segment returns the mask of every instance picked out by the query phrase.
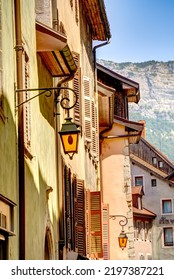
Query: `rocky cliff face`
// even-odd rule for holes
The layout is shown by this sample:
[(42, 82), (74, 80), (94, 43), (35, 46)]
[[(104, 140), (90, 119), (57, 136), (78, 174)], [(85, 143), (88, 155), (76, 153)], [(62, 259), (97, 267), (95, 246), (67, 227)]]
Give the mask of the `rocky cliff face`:
[(147, 138), (152, 144), (158, 148), (170, 159), (174, 161), (174, 61), (165, 62), (151, 61), (144, 62), (140, 63), (115, 63), (111, 61), (99, 60), (98, 62), (108, 68), (139, 83), (140, 87), (140, 94), (141, 98), (138, 104), (132, 104), (129, 106), (130, 110), (130, 119), (138, 121), (137, 120), (141, 119), (146, 120)]

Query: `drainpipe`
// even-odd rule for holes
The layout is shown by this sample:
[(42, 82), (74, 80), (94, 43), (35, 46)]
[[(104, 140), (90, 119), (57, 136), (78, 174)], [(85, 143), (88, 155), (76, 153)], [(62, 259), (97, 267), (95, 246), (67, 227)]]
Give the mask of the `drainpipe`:
[(106, 42), (100, 44), (93, 47), (93, 51), (94, 61), (94, 90), (96, 93), (96, 76), (97, 78), (96, 71), (96, 51), (97, 49), (106, 45), (110, 43), (110, 38), (108, 38)]
[[(110, 43), (110, 38), (107, 38), (107, 41), (104, 42), (100, 44), (93, 47), (93, 51), (94, 63), (94, 93), (96, 93), (97, 83), (97, 76), (96, 61), (96, 51), (97, 49), (106, 45)], [(100, 178), (102, 178), (101, 175), (102, 177), (102, 172), (101, 167), (99, 172), (100, 174)], [(100, 159), (100, 163), (101, 161), (101, 155), (99, 155)], [(101, 183), (101, 191), (102, 189), (102, 181)], [(101, 149), (101, 145), (99, 142), (100, 147)], [(102, 194), (103, 196), (103, 192), (101, 192)], [(103, 198), (102, 199), (103, 201)]]
[[(19, 259), (21, 260), (25, 260), (25, 183), (24, 156), (24, 122), (23, 118), (24, 118), (23, 106), (19, 106), (18, 111), (18, 173), (19, 195), (19, 248)], [(20, 0), (15, 0), (14, 2), (15, 16), (15, 22), (16, 44), (15, 48), (16, 52), (16, 68), (17, 84), (17, 88), (23, 88), (23, 84), (22, 63), (22, 54), (23, 50), (21, 32), (21, 13)], [(23, 100), (23, 96), (22, 94), (18, 94), (17, 101), (19, 105)]]

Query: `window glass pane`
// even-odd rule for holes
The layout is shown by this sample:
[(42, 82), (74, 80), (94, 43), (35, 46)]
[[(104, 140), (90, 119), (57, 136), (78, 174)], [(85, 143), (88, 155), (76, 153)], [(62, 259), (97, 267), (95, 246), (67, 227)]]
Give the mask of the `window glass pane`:
[(162, 203), (162, 213), (172, 213), (172, 201), (170, 200), (163, 200)]
[(152, 161), (153, 165), (157, 165), (157, 158), (156, 157), (152, 157)]
[(152, 187), (156, 187), (157, 186), (156, 181), (156, 179), (152, 179), (151, 181), (151, 185)]
[(136, 176), (135, 179), (135, 186), (143, 186), (143, 176)]
[(167, 246), (173, 246), (173, 229), (171, 228), (165, 228), (163, 229), (164, 231), (164, 245)]

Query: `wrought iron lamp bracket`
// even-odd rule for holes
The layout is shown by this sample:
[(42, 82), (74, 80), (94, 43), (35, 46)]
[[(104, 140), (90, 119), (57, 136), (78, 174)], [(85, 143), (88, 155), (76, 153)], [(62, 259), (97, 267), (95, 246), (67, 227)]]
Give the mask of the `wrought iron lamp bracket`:
[(109, 219), (115, 220), (120, 217), (121, 218), (122, 218), (119, 222), (119, 224), (122, 228), (123, 231), (124, 227), (125, 226), (126, 226), (128, 222), (128, 220), (126, 216), (122, 215), (111, 215), (110, 214)]
[[(77, 100), (77, 95), (75, 91), (71, 88), (67, 87), (51, 87), (47, 88), (40, 88), (22, 89), (16, 89), (15, 87), (15, 94), (23, 92), (27, 92), (40, 91), (39, 93), (31, 97), (20, 103), (14, 106), (17, 110), (19, 107), (41, 95), (45, 94), (46, 97), (50, 97), (54, 91), (55, 95), (55, 100), (54, 100), (56, 104), (60, 103), (61, 107), (64, 109), (69, 110), (76, 106)], [(64, 97), (60, 98), (61, 93), (59, 92), (62, 90), (67, 90), (71, 91), (74, 94), (73, 103), (70, 107), (69, 104), (70, 100), (69, 97)], [(68, 106), (64, 105), (67, 103), (64, 101), (68, 101)], [(15, 99), (16, 101), (16, 98)]]

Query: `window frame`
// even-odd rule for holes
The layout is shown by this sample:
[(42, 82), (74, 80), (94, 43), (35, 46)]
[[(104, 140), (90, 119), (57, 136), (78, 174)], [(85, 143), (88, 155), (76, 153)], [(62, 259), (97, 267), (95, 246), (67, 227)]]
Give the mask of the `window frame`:
[[(173, 215), (174, 211), (173, 213), (173, 199), (171, 198), (161, 198), (161, 215), (166, 215), (164, 216), (169, 215)], [(168, 213), (163, 212), (163, 202), (165, 202), (166, 201), (171, 201), (171, 212), (166, 212)]]
[[(157, 187), (157, 179), (151, 179), (151, 187)], [(155, 182), (155, 185), (152, 183)]]
[[(153, 156), (155, 157), (152, 157), (152, 165), (156, 167), (157, 167), (158, 163), (157, 161), (157, 157)], [(155, 162), (154, 163), (154, 161), (155, 161)]]
[(140, 186), (142, 185), (136, 185), (136, 178), (138, 177), (142, 177), (143, 181), (143, 186), (142, 184), (143, 191), (145, 194), (145, 176), (141, 174), (136, 174), (138, 175), (133, 175), (133, 182), (134, 186)]
[[(166, 226), (162, 228), (162, 248), (168, 248), (166, 249), (170, 248), (173, 248), (174, 246), (174, 228), (171, 226)], [(165, 245), (165, 232), (164, 234), (165, 229), (172, 229), (172, 245)]]

